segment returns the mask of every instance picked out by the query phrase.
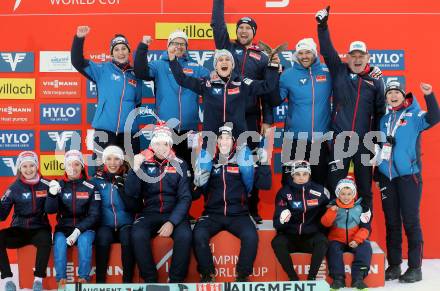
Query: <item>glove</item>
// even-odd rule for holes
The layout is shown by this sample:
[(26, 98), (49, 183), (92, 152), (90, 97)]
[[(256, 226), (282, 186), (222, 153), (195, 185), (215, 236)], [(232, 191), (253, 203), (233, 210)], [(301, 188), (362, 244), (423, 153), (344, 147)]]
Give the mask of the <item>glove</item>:
[(210, 172), (201, 170), (195, 173), (194, 181), (194, 185), (198, 187), (202, 187), (203, 186), (208, 182), (210, 176)]
[(146, 159), (145, 154), (144, 156), (141, 152), (141, 154), (138, 154), (134, 156), (134, 162), (133, 169), (135, 172), (139, 170), (141, 166)]
[(361, 222), (365, 223), (369, 223), (371, 218), (371, 212), (369, 208), (368, 211), (361, 213), (360, 218)]
[(291, 214), (290, 210), (286, 209), (282, 211), (280, 215), (280, 223), (283, 224), (289, 221), (291, 216)]
[(61, 192), (61, 187), (58, 181), (54, 180), (51, 180), (49, 184), (49, 193), (53, 195), (56, 195)]
[(370, 77), (377, 80), (380, 79), (383, 75), (382, 71), (381, 70), (378, 66), (373, 66), (369, 74)]
[(66, 241), (67, 245), (72, 246), (74, 245), (81, 233), (81, 231), (77, 228), (76, 227), (70, 236), (66, 238)]
[(324, 9), (320, 10), (316, 13), (315, 17), (317, 21), (320, 26), (327, 26), (327, 23), (329, 15), (330, 6), (328, 6)]
[(123, 176), (116, 175), (115, 178), (115, 184), (119, 187), (124, 187), (124, 185), (125, 181)]
[(261, 165), (266, 165), (268, 162), (268, 152), (263, 148), (259, 148), (257, 151), (258, 163)]

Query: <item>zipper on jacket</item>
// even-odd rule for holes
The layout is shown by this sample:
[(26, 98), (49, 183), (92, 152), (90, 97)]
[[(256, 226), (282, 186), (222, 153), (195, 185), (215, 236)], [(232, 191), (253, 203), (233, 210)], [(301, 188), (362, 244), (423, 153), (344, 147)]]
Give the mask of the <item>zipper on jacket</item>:
[(247, 58), (247, 56), (248, 48), (245, 48), (243, 59), (243, 61), (241, 71), (241, 76), (243, 79), (244, 75), (244, 71)]
[[(393, 165), (392, 158), (392, 151), (389, 158), (389, 170), (388, 168), (389, 175), (389, 179), (391, 182), (392, 178), (392, 169)], [(397, 121), (395, 120), (396, 118), (396, 113), (394, 110), (391, 114), (393, 115), (393, 118), (390, 124), (389, 123), (389, 128), (392, 129)], [(392, 148), (391, 151), (393, 150)]]
[(346, 243), (348, 246), (349, 241), (348, 243), (348, 223), (349, 213), (349, 209), (347, 209), (345, 210), (346, 214), (346, 228), (345, 226), (346, 232)]
[[(164, 179), (160, 179), (159, 184), (160, 188), (159, 190), (160, 194), (159, 192), (160, 208), (160, 213), (162, 213), (163, 209), (163, 205), (162, 188), (162, 180)], [(159, 166), (160, 176), (162, 173), (162, 165)]]
[(303, 185), (302, 190), (302, 195), (304, 208), (303, 215), (302, 223), (300, 224), (299, 231), (300, 236), (302, 231), (302, 226), (305, 222), (305, 215), (307, 210), (305, 198), (305, 188)]
[(354, 131), (356, 121), (356, 119), (358, 108), (360, 96), (360, 91), (362, 82), (362, 78), (359, 78), (358, 85), (358, 89), (356, 103), (355, 107), (354, 112), (352, 123), (352, 134)]
[(115, 231), (117, 231), (117, 219), (116, 212), (114, 207), (113, 196), (113, 182), (111, 185), (110, 193), (110, 197), (111, 201), (110, 201), (112, 209), (114, 216), (114, 223)]
[(225, 166), (222, 166), (222, 170), (223, 184), (224, 188), (223, 191), (224, 207), (224, 216), (228, 215), (227, 214), (227, 209), (226, 192), (226, 187), (227, 187), (225, 179)]
[(182, 122), (183, 122), (182, 117), (182, 111), (181, 96), (182, 88), (180, 85), (179, 88), (178, 98), (179, 106), (179, 122), (180, 120), (178, 127), (178, 132), (180, 133)]
[(76, 209), (76, 197), (75, 182), (72, 182), (72, 204), (73, 220), (73, 225), (75, 228), (76, 224), (76, 213), (75, 215)]
[[(32, 205), (32, 212), (31, 214), (35, 213), (34, 212), (35, 207), (34, 202), (35, 204), (34, 197), (34, 186), (32, 185), (30, 185), (31, 189), (31, 193)], [(30, 216), (27, 220), (27, 227), (30, 228), (30, 221), (31, 217)]]
[(315, 85), (313, 76), (311, 67), (309, 67), (309, 71), (312, 84), (312, 125), (311, 129), (312, 138), (311, 136), (312, 144), (314, 141), (314, 119), (315, 95)]
[(118, 114), (118, 121), (116, 131), (116, 135), (118, 135), (119, 131), (120, 119), (122, 108), (122, 102), (125, 94), (126, 82), (126, 75), (124, 71), (123, 72), (123, 89), (120, 101), (119, 111)]

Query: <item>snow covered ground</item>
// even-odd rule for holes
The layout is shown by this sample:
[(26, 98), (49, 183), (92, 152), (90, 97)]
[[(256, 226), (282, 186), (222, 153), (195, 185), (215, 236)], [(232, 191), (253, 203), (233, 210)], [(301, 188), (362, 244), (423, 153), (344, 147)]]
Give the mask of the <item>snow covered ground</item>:
[[(377, 288), (369, 288), (369, 290), (376, 291), (398, 291), (402, 290), (425, 291), (440, 291), (440, 259), (434, 259), (432, 260), (423, 260), (423, 265), (422, 269), (423, 273), (423, 281), (411, 284), (400, 284), (397, 280), (390, 282), (385, 282), (385, 287)], [(18, 273), (18, 269), (17, 265), (11, 265), (12, 272), (16, 274)], [(3, 279), (0, 283), (0, 290), (4, 290), (4, 284)], [(407, 267), (405, 261), (402, 266), (402, 270), (405, 271)], [(346, 288), (342, 290), (356, 290), (351, 288)], [(15, 275), (14, 278), (17, 282), (18, 280), (17, 275)], [(30, 289), (19, 289), (25, 291), (30, 291)]]

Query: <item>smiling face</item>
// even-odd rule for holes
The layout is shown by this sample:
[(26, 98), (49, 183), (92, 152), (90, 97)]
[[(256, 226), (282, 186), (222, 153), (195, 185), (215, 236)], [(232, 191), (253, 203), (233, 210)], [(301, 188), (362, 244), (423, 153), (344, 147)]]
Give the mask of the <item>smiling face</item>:
[(123, 162), (121, 159), (114, 155), (110, 155), (108, 156), (107, 156), (105, 161), (104, 162), (104, 163), (107, 167), (108, 171), (113, 174), (118, 172), (123, 163)]
[(250, 45), (251, 45), (254, 35), (252, 28), (249, 24), (243, 23), (239, 25), (237, 29), (237, 39), (240, 44), (246, 47)]
[(70, 162), (65, 167), (67, 175), (70, 181), (71, 180), (75, 180), (80, 178), (83, 167), (82, 165), (79, 161), (75, 160)]
[(299, 63), (305, 68), (309, 68), (314, 62), (315, 61), (315, 57), (312, 51), (308, 50), (301, 50), (296, 54)]
[(389, 90), (386, 95), (386, 100), (388, 105), (392, 107), (397, 107), (401, 105), (404, 101), (405, 100), (405, 96), (398, 90)]
[(129, 57), (130, 53), (128, 47), (124, 44), (118, 44), (113, 48), (112, 55), (114, 60), (119, 63), (123, 63), (121, 64), (128, 62)]
[(350, 69), (353, 73), (358, 74), (364, 71), (366, 66), (369, 62), (370, 56), (368, 53), (360, 52), (362, 51), (354, 51), (348, 54), (347, 55), (347, 63)]
[(231, 74), (233, 67), (233, 63), (231, 57), (226, 55), (223, 55), (218, 58), (215, 69), (219, 76), (222, 77), (229, 77)]
[(163, 160), (167, 158), (170, 154), (172, 146), (167, 143), (169, 142), (161, 141), (156, 141), (158, 142), (154, 142), (151, 146), (154, 152), (155, 156), (159, 159)]
[(222, 155), (229, 155), (229, 154), (231, 151), (233, 144), (233, 139), (231, 135), (227, 134), (221, 134), (218, 138), (217, 143), (218, 141), (218, 146), (219, 150)]
[(297, 172), (292, 175), (293, 181), (294, 183), (299, 185), (304, 184), (308, 182), (310, 178), (310, 174), (308, 172), (302, 171), (301, 172)]
[(37, 167), (33, 162), (27, 161), (28, 162), (23, 162), (20, 168), (20, 172), (24, 179), (29, 180), (30, 180), (36, 177), (37, 173)]
[(168, 47), (168, 51), (173, 50), (173, 51), (175, 50), (176, 57), (180, 58), (181, 57), (184, 55), (187, 49), (187, 44), (184, 38), (174, 38), (170, 43)]
[(351, 188), (347, 188), (349, 187), (345, 187), (340, 190), (338, 198), (342, 203), (346, 205), (350, 203), (354, 199), (355, 195)]

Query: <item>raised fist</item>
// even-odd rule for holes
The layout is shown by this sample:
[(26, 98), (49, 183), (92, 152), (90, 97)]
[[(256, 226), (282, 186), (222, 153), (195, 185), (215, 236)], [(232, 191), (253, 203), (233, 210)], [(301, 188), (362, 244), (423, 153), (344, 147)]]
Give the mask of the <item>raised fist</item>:
[(143, 43), (149, 46), (153, 41), (152, 37), (148, 35), (144, 35), (142, 39), (142, 43)]
[(88, 26), (78, 26), (77, 29), (77, 34), (76, 32), (77, 37), (82, 38), (86, 36), (90, 31), (90, 27)]

